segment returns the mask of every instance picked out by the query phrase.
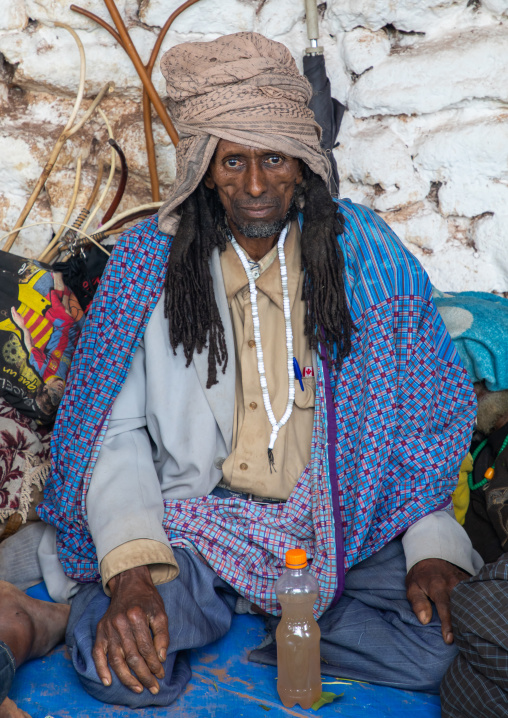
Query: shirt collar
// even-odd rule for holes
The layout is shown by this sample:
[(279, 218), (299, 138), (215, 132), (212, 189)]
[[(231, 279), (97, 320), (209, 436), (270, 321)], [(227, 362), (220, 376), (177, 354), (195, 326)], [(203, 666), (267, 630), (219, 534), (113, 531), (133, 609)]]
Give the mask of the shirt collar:
[[(282, 290), (280, 278), (280, 265), (278, 259), (277, 246), (274, 246), (268, 253), (255, 264), (259, 265), (260, 276), (255, 280), (258, 289), (268, 295), (270, 299), (282, 310)], [(221, 265), (228, 304), (230, 305), (236, 294), (248, 286), (247, 276), (240, 260), (232, 244), (228, 242), (225, 250), (221, 255)], [(291, 304), (295, 298), (301, 268), (300, 230), (298, 221), (292, 221), (284, 246), (285, 255), (288, 274), (288, 286)]]

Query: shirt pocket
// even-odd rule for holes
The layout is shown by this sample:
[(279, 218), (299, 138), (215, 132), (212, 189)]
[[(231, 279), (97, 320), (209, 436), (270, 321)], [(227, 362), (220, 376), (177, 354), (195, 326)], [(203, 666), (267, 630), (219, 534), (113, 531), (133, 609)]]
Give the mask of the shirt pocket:
[(302, 391), (299, 380), (295, 379), (295, 404), (297, 407), (302, 409), (313, 408), (315, 405), (316, 385), (316, 381), (315, 377), (304, 377), (302, 380), (304, 389)]

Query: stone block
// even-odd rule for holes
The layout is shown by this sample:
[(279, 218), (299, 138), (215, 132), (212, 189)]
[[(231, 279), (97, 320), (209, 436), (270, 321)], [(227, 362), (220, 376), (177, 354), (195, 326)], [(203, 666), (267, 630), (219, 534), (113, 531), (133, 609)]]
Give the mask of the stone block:
[[(98, 27), (97, 23), (70, 9), (72, 3), (67, 0), (25, 0), (26, 12), (31, 19), (45, 24), (52, 24), (55, 20), (68, 24), (74, 29), (94, 30)], [(98, 16), (116, 29), (107, 8), (102, 0), (81, 0), (76, 4)], [(115, 0), (116, 5), (125, 23), (128, 27), (133, 19), (137, 20), (138, 6), (138, 0)], [(7, 5), (13, 0), (6, 0)]]
[(392, 131), (378, 123), (356, 121), (347, 114), (340, 136), (341, 144), (336, 153), (340, 178), (371, 186), (375, 192), (368, 193), (373, 209), (384, 211), (399, 208), (406, 204), (417, 202), (425, 198), (430, 190), (430, 183), (420, 176), (412, 161), (408, 148)]
[[(184, 34), (206, 34), (215, 33), (222, 35), (243, 31), (251, 31), (254, 25), (256, 8), (254, 3), (237, 0), (199, 0), (201, 1), (183, 11), (173, 24), (172, 29), (176, 32)], [(150, 26), (162, 27), (172, 12), (182, 4), (181, 0), (150, 0), (142, 5), (139, 15), (142, 22)]]
[[(0, 51), (10, 63), (17, 65), (13, 80), (15, 84), (30, 90), (51, 92), (57, 94), (76, 94), (78, 86), (80, 69), (78, 49), (72, 37), (65, 29), (41, 25), (31, 32), (18, 32), (0, 36)], [(141, 83), (133, 66), (124, 51), (106, 31), (101, 28), (92, 32), (80, 32), (80, 37), (84, 45), (87, 64), (85, 91), (88, 96), (96, 94), (107, 81), (114, 81), (117, 92), (128, 98), (140, 100)], [(136, 27), (131, 30), (131, 37), (143, 61), (146, 62), (155, 40), (152, 33), (140, 27)]]
[(259, 13), (256, 10), (253, 27), (255, 31), (277, 40), (282, 36), (288, 34), (298, 22), (305, 30), (306, 45), (309, 44), (307, 39), (306, 30), (306, 26), (304, 22), (305, 14), (305, 6), (304, 2), (296, 3), (292, 0), (268, 0), (263, 4), (259, 3)]
[(374, 30), (378, 30), (388, 24), (392, 24), (398, 29), (408, 32), (427, 32), (437, 19), (456, 11), (456, 6), (460, 4), (455, 0), (392, 0), (388, 3), (384, 0), (333, 0), (328, 3), (327, 16), (336, 32), (352, 30), (358, 26), (362, 26)]
[(25, 4), (24, 0), (6, 0), (0, 4), (0, 31), (4, 31), (21, 30), (25, 29), (28, 23), (28, 16), (25, 8)]
[(500, 209), (490, 216), (485, 216), (481, 218), (475, 223), (474, 238), (474, 243), (478, 254), (488, 262), (489, 266), (494, 269), (493, 276), (496, 277), (496, 282), (493, 288), (499, 291), (505, 291), (508, 284), (508, 262), (507, 243), (508, 209), (505, 207)]
[(382, 30), (378, 32), (373, 32), (364, 28), (359, 27), (346, 34), (344, 38), (343, 51), (345, 62), (348, 69), (355, 74), (360, 75), (366, 70), (380, 63), (390, 53), (391, 45), (387, 34)]
[(508, 0), (483, 0), (482, 4), (485, 8), (491, 12), (496, 15), (508, 15)]
[(360, 77), (350, 92), (348, 106), (356, 116), (364, 117), (375, 115), (425, 114), (459, 106), (472, 100), (508, 102), (508, 29), (503, 26), (493, 26), (455, 34), (430, 42), (424, 42), (391, 56)]
[(381, 213), (381, 215), (404, 243), (413, 251), (417, 247), (425, 255), (440, 251), (446, 244), (448, 237), (448, 224), (435, 207), (428, 202), (420, 202), (407, 206), (402, 210), (395, 212)]

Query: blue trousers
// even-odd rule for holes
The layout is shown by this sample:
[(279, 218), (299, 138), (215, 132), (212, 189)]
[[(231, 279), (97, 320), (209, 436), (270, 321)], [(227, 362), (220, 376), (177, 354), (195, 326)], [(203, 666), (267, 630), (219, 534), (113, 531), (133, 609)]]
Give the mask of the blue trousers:
[[(347, 574), (344, 594), (333, 608), (329, 610), (320, 618), (322, 667), (324, 673), (407, 689), (438, 692), (441, 679), (456, 653), (455, 647), (446, 645), (442, 639), (439, 619), (435, 614), (430, 624), (422, 626), (413, 613), (405, 595), (405, 558), (400, 540), (394, 540), (375, 555), (355, 566)], [(146, 689), (140, 694), (135, 694), (120, 683), (114, 674), (112, 686), (104, 687), (98, 678), (92, 658), (97, 623), (107, 610), (109, 599), (98, 584), (85, 584), (73, 599), (66, 641), (71, 651), (73, 664), (85, 689), (96, 698), (104, 702), (122, 704), (133, 708), (170, 704), (184, 689), (192, 674), (186, 650), (206, 645), (222, 636), (229, 630), (237, 596), (236, 592), (190, 551), (176, 548), (175, 553), (181, 573), (175, 580), (158, 587), (169, 618), (170, 644), (160, 691), (155, 697)], [(275, 647), (269, 646), (264, 650), (254, 652), (253, 660), (274, 663)], [(267, 624), (274, 633), (278, 619), (270, 617)]]
[(2, 641), (0, 641), (0, 706), (8, 694), (8, 693), (12, 684), (15, 673), (15, 661), (12, 653), (9, 647)]

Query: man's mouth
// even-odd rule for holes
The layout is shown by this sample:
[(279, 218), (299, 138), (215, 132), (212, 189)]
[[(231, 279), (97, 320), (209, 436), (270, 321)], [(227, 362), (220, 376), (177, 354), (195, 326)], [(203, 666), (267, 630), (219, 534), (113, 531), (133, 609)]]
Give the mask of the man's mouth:
[(238, 209), (242, 214), (253, 217), (263, 217), (271, 213), (279, 206), (274, 204), (263, 204), (261, 205), (238, 205)]

